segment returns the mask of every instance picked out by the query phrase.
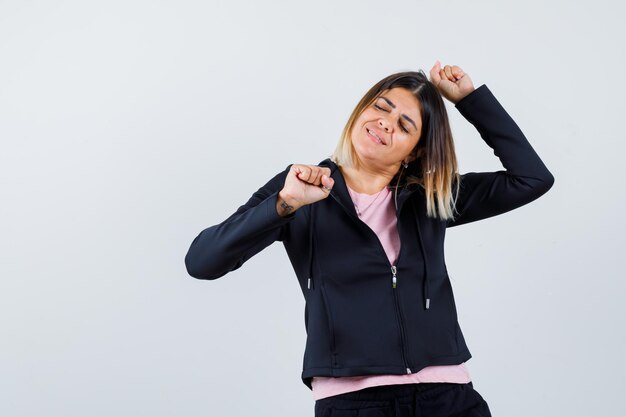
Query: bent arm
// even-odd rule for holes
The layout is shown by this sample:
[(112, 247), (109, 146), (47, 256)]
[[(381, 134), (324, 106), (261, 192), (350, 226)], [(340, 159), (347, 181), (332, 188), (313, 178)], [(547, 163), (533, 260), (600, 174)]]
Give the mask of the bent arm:
[(532, 147), (518, 126), (487, 87), (483, 84), (454, 105), (466, 119), (475, 126), (483, 139), (500, 160), (505, 169), (493, 172), (469, 172), (461, 175), (460, 186), (456, 201), (456, 213), (453, 220), (447, 220), (447, 227), (452, 227), (501, 214), (529, 203), (546, 193), (553, 186), (554, 178)]
[(220, 223), (205, 229), (194, 239), (185, 257), (185, 263), (187, 271), (193, 278), (211, 280), (219, 278), (229, 272), (239, 268), (245, 262), (253, 256), (277, 240), (282, 241), (284, 234), (284, 229), (295, 216), (295, 212), (281, 217), (277, 210), (277, 199), (291, 165), (289, 165), (286, 170), (278, 174), (255, 192), (246, 203), (238, 208), (236, 212)]

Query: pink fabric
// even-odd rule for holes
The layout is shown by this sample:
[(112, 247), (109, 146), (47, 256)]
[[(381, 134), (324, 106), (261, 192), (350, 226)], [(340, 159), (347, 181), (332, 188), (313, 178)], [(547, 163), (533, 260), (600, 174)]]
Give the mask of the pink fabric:
[(398, 232), (397, 232), (395, 207), (393, 199), (393, 193), (390, 188), (386, 187), (378, 194), (369, 195), (362, 193), (358, 193), (347, 187), (353, 201), (357, 207), (357, 213), (360, 213), (359, 217), (377, 234), (391, 264), (395, 264), (400, 248), (400, 241)]
[(404, 384), (428, 382), (438, 382), (467, 383), (471, 381), (470, 375), (465, 363), (457, 365), (431, 366), (425, 368), (416, 373), (400, 375), (377, 375), (346, 377), (313, 377), (312, 385), (314, 401), (320, 399), (331, 396), (354, 391), (369, 387), (375, 386), (395, 384)]
[[(313, 377), (312, 382), (313, 396), (315, 400), (331, 396), (375, 386), (394, 384), (405, 384), (427, 382), (440, 382), (467, 383), (471, 381), (468, 369), (465, 363), (457, 365), (429, 366), (416, 373), (400, 375), (373, 375), (346, 377)], [(395, 264), (400, 250), (400, 241), (397, 229), (397, 221), (392, 190), (386, 187), (380, 194), (370, 195), (356, 192), (348, 187), (349, 193), (357, 207), (360, 217), (377, 235), (384, 249), (391, 264)]]

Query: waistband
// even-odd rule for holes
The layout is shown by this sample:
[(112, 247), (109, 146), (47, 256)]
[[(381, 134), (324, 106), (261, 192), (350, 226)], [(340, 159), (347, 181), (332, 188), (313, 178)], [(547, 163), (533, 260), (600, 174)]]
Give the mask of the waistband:
[(471, 381), (467, 383), (436, 382), (411, 383), (403, 384), (393, 384), (369, 387), (359, 390), (345, 393), (323, 398), (316, 401), (325, 403), (329, 402), (336, 403), (359, 401), (386, 403), (391, 400), (407, 400), (402, 402), (410, 402), (415, 396), (422, 397), (428, 397), (432, 395), (436, 395), (444, 391), (462, 386), (474, 387)]

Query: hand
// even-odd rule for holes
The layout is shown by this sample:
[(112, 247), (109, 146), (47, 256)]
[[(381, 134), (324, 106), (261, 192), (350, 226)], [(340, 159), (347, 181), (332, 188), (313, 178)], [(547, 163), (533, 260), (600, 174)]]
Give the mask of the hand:
[(321, 200), (328, 197), (335, 181), (330, 177), (330, 168), (313, 165), (293, 164), (290, 169), (286, 178), (284, 186), (279, 195), (284, 198), (287, 203), (295, 209)]
[(469, 75), (465, 73), (460, 67), (447, 65), (442, 69), (439, 61), (437, 60), (430, 72), (431, 79), (429, 80), (433, 83), (440, 93), (443, 96), (453, 103), (456, 104), (463, 98), (475, 89)]

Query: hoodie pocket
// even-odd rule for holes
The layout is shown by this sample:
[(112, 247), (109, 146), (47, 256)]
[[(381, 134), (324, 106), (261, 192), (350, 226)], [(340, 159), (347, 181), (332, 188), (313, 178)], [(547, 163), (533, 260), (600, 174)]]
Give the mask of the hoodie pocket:
[(326, 299), (326, 292), (322, 283), (324, 282), (317, 280), (315, 288), (306, 288), (305, 315), (305, 325), (307, 336), (303, 364), (303, 369), (316, 368), (331, 368), (335, 366), (336, 362), (335, 355), (334, 328), (332, 318), (332, 314)]
[(332, 362), (333, 366), (337, 365), (336, 361), (335, 350), (335, 341), (333, 321), (332, 316), (326, 294), (326, 290), (323, 281), (320, 286), (322, 302), (325, 310), (328, 322), (329, 333), (330, 343), (330, 351), (333, 357)]
[[(348, 283), (335, 276), (325, 275), (320, 285), (332, 325), (332, 342), (335, 361), (333, 366), (345, 368), (382, 367), (396, 366), (405, 368), (403, 356), (403, 343), (391, 286), (391, 279), (372, 275), (371, 279), (366, 278), (357, 283)], [(365, 271), (361, 275), (365, 275), (369, 272)]]
[(456, 328), (454, 301), (449, 281), (445, 273), (429, 275), (431, 301), (430, 308), (426, 310), (420, 305), (404, 303), (411, 325), (407, 326), (408, 338), (411, 349), (415, 349), (415, 353), (412, 354), (411, 359), (420, 363), (425, 357), (429, 360), (454, 356), (458, 354), (458, 344)]

